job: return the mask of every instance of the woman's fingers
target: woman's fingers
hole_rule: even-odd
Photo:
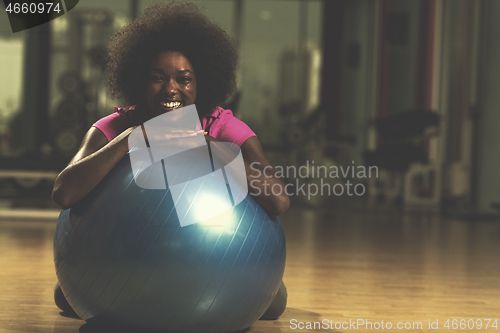
[[[167,129],[168,130],[157,131],[151,134],[147,133],[148,137],[149,144],[153,147],[184,147],[187,149],[198,147],[200,145],[199,140],[194,138],[199,135],[205,138],[204,134],[204,130],[189,130]]]
[[[176,129],[171,129],[169,128],[165,130],[165,132],[170,133],[201,133],[204,131],[202,130],[194,130]]]
[[[174,133],[171,133],[172,138],[173,138],[191,137],[205,133],[202,131],[204,130],[198,130],[196,131],[182,131]]]
[[[156,140],[154,141],[160,142],[164,140],[178,139],[182,138],[193,137],[199,135],[203,135],[205,131],[201,130],[170,130],[159,133],[157,132],[153,134],[148,134],[148,138]]]

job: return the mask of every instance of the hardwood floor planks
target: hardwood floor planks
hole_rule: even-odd
[[[281,318],[275,321],[258,321],[247,332],[316,332],[329,331],[348,332],[354,329],[293,329],[293,322],[320,322],[325,319],[340,323],[359,320],[381,323],[422,322],[422,329],[390,330],[404,332],[431,332],[454,331],[443,327],[447,319],[481,319],[497,319],[500,326],[500,222],[467,222],[442,218],[436,215],[421,213],[406,214],[394,212],[342,212],[331,209],[314,210],[304,209],[292,209],[281,217],[287,237],[287,263],[284,281],[289,293],[288,308]],[[56,280],[53,262],[52,244],[55,222],[4,221],[0,221],[0,332],[53,332],[64,333],[69,332],[98,333],[99,329],[94,328],[77,319],[61,316],[52,299],[53,287]],[[499,332],[500,329],[475,329],[455,330],[462,332]],[[355,331],[380,332],[385,330],[363,326]],[[429,321],[439,321],[439,330],[428,329]]]

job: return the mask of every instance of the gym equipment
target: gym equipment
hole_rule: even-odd
[[[174,206],[169,190],[151,190],[138,187],[134,181],[129,154],[83,199],[70,209],[61,212],[55,232],[54,251],[56,272],[64,295],[77,314],[89,323],[123,324],[132,327],[163,330],[169,332],[227,332],[245,329],[257,321],[270,305],[280,286],[285,266],[286,251],[284,233],[278,217],[270,216],[249,196],[225,213],[210,219],[225,220],[225,226],[213,226],[209,220],[181,227]],[[187,194],[177,200],[187,202],[194,199]]]

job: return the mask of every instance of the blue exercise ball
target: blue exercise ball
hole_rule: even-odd
[[[214,226],[198,223],[181,227],[169,190],[150,190],[139,187],[134,181],[129,155],[126,155],[92,192],[72,208],[61,212],[55,230],[54,251],[56,272],[63,293],[76,313],[89,323],[111,323],[174,332],[231,332],[247,328],[260,318],[267,309],[278,291],[284,272],[286,251],[284,233],[278,217],[268,215],[249,195],[225,215],[230,217],[225,226]],[[189,203],[190,197],[186,195],[177,199]]]

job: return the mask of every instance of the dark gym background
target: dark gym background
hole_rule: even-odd
[[[237,94],[225,105],[257,133],[270,160],[276,165],[298,167],[312,161],[317,165],[334,166],[364,165],[379,167],[378,177],[356,180],[367,188],[364,196],[293,196],[291,209],[282,219],[289,237],[289,265],[284,277],[300,276],[301,263],[293,261],[293,254],[307,256],[304,244],[314,244],[334,230],[341,233],[323,240],[321,251],[343,253],[368,251],[364,242],[342,242],[343,225],[361,226],[348,231],[376,238],[375,244],[387,242],[385,236],[374,237],[382,225],[396,238],[409,232],[425,242],[429,234],[413,226],[440,227],[439,235],[458,232],[467,249],[464,253],[467,262],[486,258],[485,265],[498,274],[499,233],[500,179],[497,173],[500,165],[500,93],[500,42],[500,0],[202,0],[196,2],[235,39],[241,58]],[[122,101],[109,99],[103,80],[102,53],[111,35],[139,14],[151,0],[82,0],[70,13],[41,26],[13,34],[5,13],[0,14],[0,224],[0,234],[5,244],[23,244],[25,234],[34,239],[42,238],[34,249],[42,248],[50,265],[50,239],[59,211],[51,202],[50,195],[54,178],[78,149],[82,137],[94,121],[112,112],[115,105],[124,106]],[[307,318],[343,316],[356,316],[366,309],[354,308],[349,315],[332,306],[323,310],[310,304],[323,302],[318,296],[322,291],[304,287],[303,280],[292,280],[290,290],[302,290],[301,299],[291,297],[292,312],[279,326],[285,332],[292,313],[298,317],[305,308],[316,314],[302,314]],[[28,303],[42,294],[46,311],[52,311],[49,286],[42,286],[38,294],[23,299]],[[16,255],[4,263],[15,268],[3,278],[15,280]],[[483,295],[500,295],[497,288],[482,290]],[[449,255],[436,244],[436,258]],[[464,294],[468,292],[472,277],[466,274]],[[396,242],[389,252],[399,253],[403,245]],[[351,299],[362,292],[352,286]],[[17,287],[11,287],[9,295],[15,299]],[[335,277],[335,271],[325,267],[326,274]],[[488,311],[499,305],[490,299]],[[53,278],[48,267],[47,282]],[[328,181],[344,183],[346,178]],[[334,238],[340,243],[328,247]],[[417,281],[410,288],[420,288]],[[307,184],[318,180],[306,179]],[[332,229],[321,229],[328,224]]]

